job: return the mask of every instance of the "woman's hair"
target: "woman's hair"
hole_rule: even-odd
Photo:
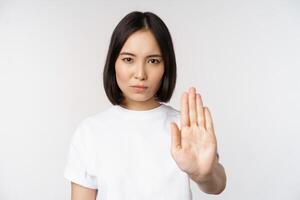
[[[145,12],[133,11],[125,16],[118,24],[115,28],[112,34],[109,47],[108,53],[106,59],[105,66],[103,72],[103,82],[105,91],[107,96],[112,104],[115,105],[115,104],[120,105],[124,98],[123,94],[118,85],[116,80],[115,65],[116,60],[124,44],[131,34],[139,30],[144,29],[151,31],[159,45],[164,63],[164,73],[162,78],[160,87],[155,95],[156,100],[162,102],[168,102],[172,96],[176,83],[176,62],[174,50],[171,36],[167,27],[163,21],[159,17],[153,13],[149,12]]]

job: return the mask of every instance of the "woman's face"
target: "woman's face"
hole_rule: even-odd
[[[156,40],[153,34],[148,30],[140,30],[133,33],[126,41],[119,54],[115,64],[116,77],[117,83],[123,94],[125,98],[122,104],[126,107],[130,109],[139,110],[144,110],[154,108],[160,104],[154,100],[154,96],[159,88],[160,86],[162,77],[164,73],[164,64],[162,55],[160,49]],[[144,88],[139,88],[134,86],[141,86]]]

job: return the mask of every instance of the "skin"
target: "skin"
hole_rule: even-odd
[[[73,182],[71,184],[71,200],[96,200],[98,190],[94,189],[87,188],[77,184]]]
[[[224,168],[218,161],[217,152],[217,141],[210,112],[208,108],[203,106],[202,100],[200,94],[196,93],[196,89],[194,87],[190,87],[188,91],[182,94],[181,105],[181,129],[180,131],[176,123],[171,123],[171,154],[180,169],[188,174],[191,179],[195,181],[203,192],[210,194],[220,194],[225,189],[226,183],[226,176]]]
[[[164,64],[159,46],[156,40],[151,32],[147,30],[139,30],[131,35],[125,43],[120,52],[119,56],[116,61],[115,65],[116,75],[116,79],[119,87],[123,93],[125,97],[124,103],[122,101],[122,106],[132,110],[145,110],[152,109],[159,106],[161,104],[159,102],[155,101],[154,96],[159,88],[164,72]],[[144,92],[138,93],[133,91],[131,85],[144,85],[148,87]]]
[[[213,127],[212,117],[207,107],[203,107],[203,105],[200,94],[196,93],[195,87],[190,87],[188,91],[182,94],[181,105],[181,131],[175,122],[171,122],[171,154],[180,169],[188,174],[191,179],[195,181],[203,192],[211,194],[219,194],[225,189],[226,181],[225,170],[216,157],[217,149],[217,142]],[[117,82],[125,98],[121,106],[133,110],[148,110],[160,106],[159,102],[155,101],[154,96],[159,88],[164,71],[164,64],[159,46],[152,33],[147,30],[139,30],[131,35],[127,40],[121,50],[115,64],[116,76]],[[95,200],[97,195],[97,190],[86,188],[72,182],[72,200]],[[144,85],[148,87],[144,92],[137,92],[132,89],[131,85]]]

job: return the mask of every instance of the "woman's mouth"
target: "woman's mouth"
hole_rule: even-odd
[[[132,88],[134,92],[140,93],[145,91],[147,88],[146,86],[131,86],[131,88]]]

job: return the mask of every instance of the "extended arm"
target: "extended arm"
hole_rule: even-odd
[[[191,179],[196,182],[201,191],[202,191],[209,194],[219,194],[223,192],[226,186],[226,176],[224,167],[217,161],[219,160],[217,160],[214,165],[211,173],[204,182],[204,180],[199,180],[199,177],[191,175],[190,176]]]

